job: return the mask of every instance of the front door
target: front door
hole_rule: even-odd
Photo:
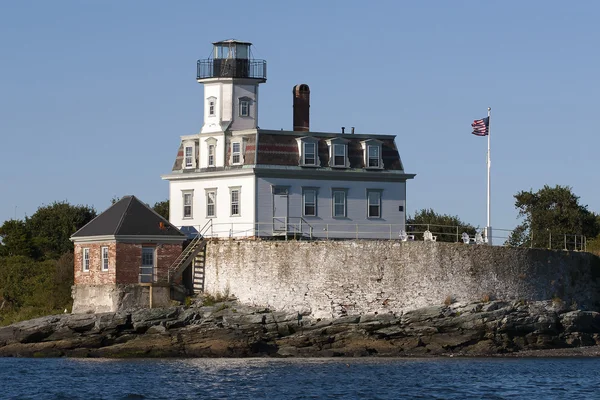
[[[273,232],[287,232],[288,214],[288,187],[273,187]]]

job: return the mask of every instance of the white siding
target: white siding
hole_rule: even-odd
[[[231,177],[190,179],[186,180],[170,180],[170,222],[178,227],[187,226],[194,226],[198,231],[211,219],[213,220],[213,232],[215,236],[223,237],[236,236],[253,236],[253,232],[255,216],[255,179],[253,175]],[[240,187],[240,216],[231,216],[230,211],[230,187]],[[216,218],[207,218],[206,213],[206,189],[212,189],[216,189]],[[193,190],[193,215],[191,219],[183,217],[183,197],[182,193]]]
[[[303,234],[308,234],[310,230],[306,223],[312,227],[312,234],[316,237],[324,237],[353,238],[357,236],[357,231],[360,238],[398,238],[399,232],[405,229],[406,193],[406,182],[386,182],[292,179],[285,178],[257,178],[257,220],[263,233],[272,232],[273,216],[273,203],[272,186],[289,186],[288,204],[290,229],[302,229]],[[317,206],[317,217],[303,217],[302,187],[318,187]],[[347,188],[347,216],[343,218],[334,218],[332,211],[332,188]],[[367,218],[367,189],[381,190],[381,218]],[[300,216],[304,220],[300,227]],[[398,207],[403,207],[401,212]]]
[[[222,105],[223,101],[221,93],[221,84],[217,82],[204,85],[204,123],[200,133],[221,132],[222,130],[220,123],[222,116]],[[208,98],[212,97],[216,98],[215,111],[215,116],[209,116]]]

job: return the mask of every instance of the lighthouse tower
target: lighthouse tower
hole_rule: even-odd
[[[204,121],[200,133],[217,133],[257,128],[258,114],[258,84],[266,82],[266,60],[251,59],[250,49],[252,44],[231,39],[213,43],[214,47],[212,58],[197,61],[197,82],[204,84]]]

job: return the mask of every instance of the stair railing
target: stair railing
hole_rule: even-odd
[[[195,251],[198,244],[203,240],[206,233],[210,230],[212,230],[212,219],[209,219],[196,236],[180,254],[170,267],[168,269],[168,281],[170,284],[172,277],[173,273],[177,271],[182,264],[186,262],[189,256]]]

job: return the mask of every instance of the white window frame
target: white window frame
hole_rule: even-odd
[[[240,142],[232,142],[231,147],[232,145],[232,165],[240,165],[242,160],[241,152],[242,146]],[[236,144],[238,148],[236,152],[235,150]],[[237,160],[236,162],[236,158],[237,156]]]
[[[214,144],[208,144],[208,150],[207,148],[208,155],[207,159],[208,165],[208,167],[215,167],[215,153],[216,145]]]
[[[182,191],[182,218],[185,219],[193,219],[193,203],[194,201],[193,190],[186,190]],[[189,215],[186,215],[186,207],[189,207]],[[186,200],[189,196],[189,204],[185,204],[188,202]]]
[[[206,198],[206,217],[209,218],[216,218],[217,212],[216,208],[217,204],[217,190],[215,189],[207,189],[205,190]],[[211,205],[209,202],[209,197],[212,193],[213,195],[213,202]],[[212,215],[209,211],[209,206],[212,205],[213,210]]]
[[[192,146],[185,146],[184,149],[184,154],[185,168],[189,168],[193,167],[193,155],[194,147]],[[188,151],[189,149],[189,153],[188,155]]]
[[[318,202],[318,188],[310,187],[304,187],[302,190],[302,215],[306,217],[316,217],[318,214],[317,206]],[[313,209],[313,213],[311,214],[306,212],[307,204],[312,204],[307,201],[308,193],[312,193],[313,201],[312,203]]]
[[[316,166],[317,164],[318,155],[317,150],[318,152],[318,147],[316,142],[303,142],[302,147],[303,147],[302,162],[303,165],[312,166]],[[307,162],[307,146],[311,146],[314,150],[313,155],[313,162],[311,163]]]
[[[90,268],[90,248],[83,248],[82,251],[82,271],[85,272],[89,272]]]
[[[332,143],[332,161],[331,166],[336,167],[346,167],[347,153],[347,145],[345,144],[338,144],[334,143],[333,145]],[[343,161],[343,163],[339,164],[336,162],[336,157],[342,157]],[[342,150],[343,155],[336,155],[336,150],[341,148]]]
[[[382,217],[382,190],[380,189],[367,189],[367,218],[372,219],[381,219]],[[378,203],[375,205],[372,206],[376,206],[378,211],[378,215],[371,215],[371,194],[377,194],[378,196]]]
[[[233,217],[237,217],[241,216],[241,187],[230,187],[230,216]],[[234,193],[237,193],[237,199],[235,202],[234,199]],[[236,207],[236,209],[233,208]]]
[[[209,117],[214,117],[216,114],[216,97],[210,97],[208,98],[207,99],[207,103],[208,111],[207,113]]]
[[[347,194],[348,190],[343,188],[332,188],[332,218],[347,218]],[[336,205],[341,205],[343,208],[343,214],[341,215],[337,214],[336,209]],[[342,202],[336,202],[336,195],[341,193],[343,195]]]
[[[101,249],[101,269],[104,273],[105,272],[109,270],[109,247],[107,246],[102,246]]]
[[[244,117],[249,117],[250,115],[250,101],[246,98],[244,98],[239,100],[239,116]]]
[[[381,168],[381,146],[379,145],[367,145],[367,158],[366,167],[369,168]],[[376,149],[377,151],[377,157],[371,157],[371,149]],[[371,160],[376,160],[376,165],[371,165]]]
[[[151,283],[155,282],[156,276],[156,263],[157,259],[156,254],[156,247],[146,246],[142,246],[141,265],[140,263],[139,283]],[[152,264],[144,264],[144,250],[152,249]],[[148,281],[141,277],[151,275],[144,272],[151,267],[152,268],[151,279]]]

